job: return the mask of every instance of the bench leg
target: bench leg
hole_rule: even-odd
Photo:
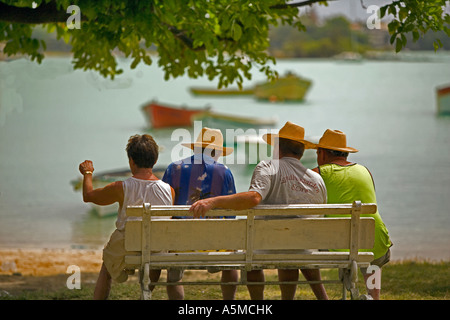
[[[150,265],[146,263],[143,268],[140,269],[140,276],[141,296],[141,300],[151,300],[152,294],[152,292],[149,288],[150,282],[149,272],[150,274],[149,266]]]
[[[352,261],[350,267],[345,269],[340,269],[339,272],[340,279],[343,283],[343,298],[345,301],[346,297],[346,291],[349,291],[351,296],[352,301],[353,300],[358,299],[360,298],[359,291],[356,286],[356,283],[358,279],[357,273],[358,271],[357,265],[355,261]]]

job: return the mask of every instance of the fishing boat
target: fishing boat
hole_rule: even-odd
[[[272,82],[267,82],[260,84],[256,85],[254,89],[254,95],[257,99],[262,100],[266,100],[272,102],[303,101],[312,84],[311,80],[299,77],[291,73],[289,73],[285,76],[277,79]]]
[[[193,120],[198,121],[202,121],[202,126],[220,129],[224,131],[227,129],[247,129],[252,128],[271,127],[275,125],[278,121],[277,117],[267,118],[258,118],[241,116],[229,114],[220,113],[212,111],[205,111],[207,112],[200,113],[193,116]]]
[[[237,96],[246,95],[252,95],[253,93],[253,89],[221,89],[202,87],[194,87],[190,88],[191,93],[197,96],[200,95],[205,95],[224,96],[228,96],[239,95]]]
[[[132,176],[132,174],[129,168],[121,169],[94,174],[92,180],[94,189],[104,187],[110,183],[118,181],[123,181],[127,179]],[[115,215],[117,215],[119,207],[118,203],[114,203],[114,204],[103,206],[92,204],[92,212],[100,217],[105,217]],[[71,181],[74,191],[81,191],[83,183],[83,178],[80,178]],[[152,171],[154,175],[160,179],[164,176],[165,168],[164,167],[155,167]]]
[[[295,101],[303,101],[312,84],[311,80],[300,77],[289,71],[286,75],[275,80],[258,84],[252,88],[242,89],[243,90],[235,89],[221,89],[194,87],[189,90],[195,95],[215,95],[217,96],[222,95],[226,96],[237,95],[253,95],[256,99],[274,102]]]
[[[151,102],[141,107],[149,125],[153,128],[180,127],[188,127],[193,125],[192,117],[197,114],[202,113],[209,109],[209,107],[199,108],[189,108],[186,106],[177,107],[172,105],[162,104],[155,101],[151,101]]]
[[[450,115],[450,85],[446,85],[446,86],[439,87],[436,89],[437,99],[437,103],[438,115]]]

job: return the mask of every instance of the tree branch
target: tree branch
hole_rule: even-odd
[[[301,7],[311,5],[325,0],[308,0],[306,1],[290,3],[276,5],[269,7],[272,9],[284,9],[290,7]],[[335,0],[326,0],[329,1],[337,1]]]
[[[57,6],[55,2],[43,3],[38,7],[34,9],[26,7],[17,7],[13,6],[0,2],[0,21],[12,22],[13,23],[36,24],[40,24],[60,22],[66,22],[69,16],[65,11],[58,10]]]

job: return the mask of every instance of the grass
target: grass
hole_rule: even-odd
[[[450,262],[405,261],[401,262],[392,262],[383,267],[381,299],[386,300],[450,300]],[[92,299],[97,274],[82,274],[82,282],[81,289],[69,290],[66,286],[67,275],[61,275],[45,277],[20,276],[9,275],[0,277],[0,300],[88,300]],[[127,282],[119,284],[113,283],[110,296],[110,300],[135,300],[140,298],[140,288],[136,276],[131,276]],[[194,286],[185,286],[185,300],[222,300],[221,291],[218,285],[208,286],[196,285]],[[221,273],[209,274],[205,271],[185,271],[184,281],[204,280],[208,281],[217,280]],[[297,290],[296,299],[301,300],[316,300],[311,291],[309,285],[299,285]],[[338,284],[326,284],[326,289],[330,299],[337,300],[342,298],[342,286]],[[280,291],[278,286],[272,285],[265,287],[265,300],[280,300]],[[153,293],[153,300],[167,300],[167,295],[164,286],[157,286]],[[238,286],[236,300],[250,300],[246,286]],[[338,274],[337,270],[322,270],[322,279],[327,280],[337,279]],[[269,269],[266,273],[266,280],[277,280],[276,272]],[[362,277],[359,273],[358,287],[361,294],[366,293]]]

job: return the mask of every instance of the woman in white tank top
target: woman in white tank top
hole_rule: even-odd
[[[127,206],[137,205],[138,206],[144,203],[150,203],[153,205],[173,205],[172,189],[170,185],[160,180],[145,180],[139,179],[133,176],[122,182],[124,196],[123,203],[119,208],[118,217],[116,223],[116,228],[119,230],[124,230],[126,219],[126,210]],[[152,217],[154,219],[160,217]]]
[[[113,182],[102,188],[94,189],[92,183],[92,176],[94,169],[92,161],[87,160],[80,164],[79,169],[83,177],[83,201],[102,205],[107,205],[119,202],[119,212],[116,224],[116,228],[103,251],[103,264],[99,276],[94,294],[94,299],[106,299],[109,294],[112,279],[118,282],[125,282],[128,276],[124,268],[124,257],[126,253],[124,245],[124,230],[126,219],[125,209],[130,205],[141,205],[146,202],[156,205],[173,205],[174,192],[170,185],[160,180],[153,174],[152,169],[158,158],[158,146],[149,134],[130,136],[126,149],[130,167],[133,176],[125,181]],[[150,274],[151,282],[159,280],[160,271],[153,269]]]

